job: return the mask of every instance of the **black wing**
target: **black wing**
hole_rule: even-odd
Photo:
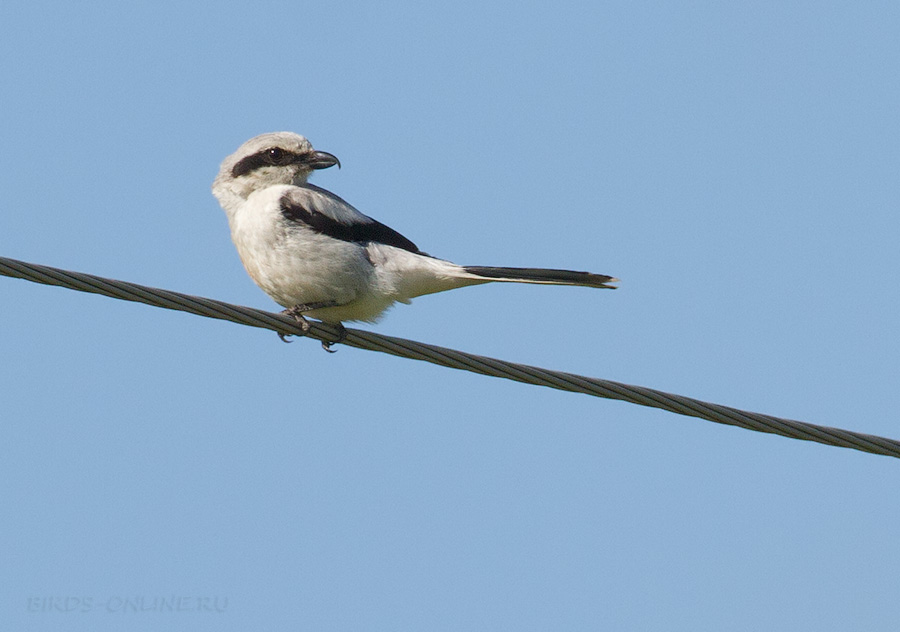
[[[393,229],[363,214],[339,197],[328,191],[312,185],[291,187],[281,198],[281,213],[288,220],[302,223],[316,232],[344,241],[357,242],[374,242],[392,246],[416,253],[420,252],[415,244]]]

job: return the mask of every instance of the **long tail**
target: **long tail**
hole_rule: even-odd
[[[448,261],[392,247],[384,246],[390,249],[386,254],[376,249],[370,254],[381,264],[375,266],[376,271],[382,276],[388,287],[393,287],[395,300],[404,302],[417,296],[496,281],[541,284],[550,284],[615,289],[614,283],[619,280],[611,276],[575,271],[555,269],[477,266],[461,266]]]
[[[611,289],[616,289],[616,285],[609,285],[620,280],[610,276],[586,272],[555,269],[474,266],[462,266],[465,272],[487,280],[496,281],[580,286]]]

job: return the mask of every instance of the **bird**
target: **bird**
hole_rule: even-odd
[[[408,303],[415,297],[458,288],[492,282],[562,285],[615,289],[616,277],[586,272],[556,269],[461,265],[429,255],[397,231],[362,213],[336,194],[307,182],[314,171],[340,165],[338,158],[329,152],[315,150],[308,139],[291,131],[260,134],[248,140],[222,162],[211,189],[227,216],[232,238],[245,269],[256,284],[277,303],[286,308],[282,313],[292,316],[304,332],[309,330],[308,316],[336,326],[344,336],[343,321],[375,322],[395,303]],[[331,343],[322,343],[330,351]]]

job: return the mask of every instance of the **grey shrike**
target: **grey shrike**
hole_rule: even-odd
[[[228,217],[232,237],[244,266],[253,280],[307,331],[306,315],[340,326],[342,321],[375,321],[395,302],[409,303],[412,297],[494,281],[610,288],[617,279],[604,275],[556,269],[462,266],[423,253],[413,242],[387,226],[363,214],[335,194],[306,182],[313,171],[340,164],[336,157],[326,152],[316,151],[305,137],[287,131],[254,136],[224,160],[211,189]]]

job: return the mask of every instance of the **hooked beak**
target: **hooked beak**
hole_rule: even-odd
[[[322,151],[315,151],[302,161],[311,169],[316,170],[328,168],[337,165],[340,169],[340,163],[337,157],[330,153]]]

